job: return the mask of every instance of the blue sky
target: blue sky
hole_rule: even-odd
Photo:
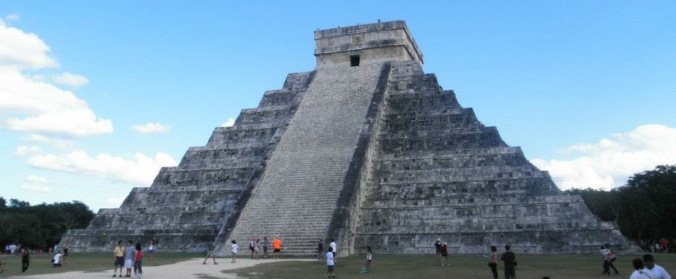
[[[81,200],[94,209],[119,206],[132,187],[149,186],[161,165],[177,165],[188,147],[204,145],[214,129],[237,117],[241,109],[256,107],[265,90],[280,89],[288,73],[310,71],[315,68],[313,30],[392,20],[405,20],[425,57],[424,71],[436,74],[443,89],[453,89],[463,107],[472,107],[485,126],[496,126],[507,144],[521,147],[531,162],[550,172],[560,188],[587,187],[607,189],[625,184],[627,176],[663,164],[676,164],[676,31],[676,4],[672,1],[426,1],[343,1],[337,2],[293,1],[31,1],[5,0],[0,6],[0,183],[3,198],[17,198],[32,203]]]

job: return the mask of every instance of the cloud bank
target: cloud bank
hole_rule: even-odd
[[[636,173],[654,169],[655,166],[663,164],[676,164],[676,129],[663,125],[650,124],[640,126],[628,133],[613,134],[610,138],[605,138],[593,144],[576,144],[559,152],[563,155],[571,156],[573,159],[563,160],[555,160],[531,159],[532,163],[542,170],[548,171],[560,189],[565,190],[573,188],[589,188],[609,190],[612,188],[624,185],[628,177]]]
[[[6,26],[4,22],[0,19],[0,129],[39,134],[61,135],[75,137],[96,135],[112,133],[113,127],[111,120],[98,118],[84,100],[78,98],[73,92],[61,89],[54,85],[24,74],[23,71],[55,68],[60,65],[49,56],[50,49],[37,35],[24,32],[18,29]],[[86,84],[87,79],[82,76],[65,73],[60,75],[56,75],[52,78],[63,84],[68,84],[72,86]]]
[[[28,164],[33,167],[64,172],[96,176],[116,182],[132,184],[142,186],[149,186],[153,181],[160,168],[166,166],[176,166],[177,162],[168,154],[160,152],[151,158],[141,153],[135,153],[132,158],[123,157],[102,153],[92,157],[82,150],[76,150],[66,154],[44,154],[34,156],[28,159]]]

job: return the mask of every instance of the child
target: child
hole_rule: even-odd
[[[143,255],[142,248],[140,243],[136,243],[136,251],[134,257],[134,272],[135,278],[139,278],[140,279],[142,276],[142,263]]]
[[[61,262],[61,258],[62,256],[61,251],[57,251],[57,252],[54,257],[52,261],[53,263],[53,267],[62,267]]]
[[[329,273],[328,277],[331,278],[335,278],[334,267],[334,263],[333,248],[331,247],[330,246],[326,255],[327,260],[328,272]]]
[[[149,241],[148,252],[150,260],[152,260],[154,257],[154,248],[153,241],[151,240]]]
[[[367,246],[366,264],[366,273],[370,273],[371,269],[372,251],[371,247],[369,246]]]
[[[232,259],[231,263],[236,263],[236,257],[238,250],[238,246],[235,240],[231,240],[232,246],[231,244]]]

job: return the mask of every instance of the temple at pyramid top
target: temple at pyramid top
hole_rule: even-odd
[[[351,65],[355,66],[390,61],[415,61],[423,65],[423,56],[404,21],[392,21],[320,30],[314,31],[316,44],[315,54],[317,61],[317,68]]]

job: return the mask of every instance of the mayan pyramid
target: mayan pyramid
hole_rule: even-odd
[[[449,242],[452,253],[482,253],[491,245],[511,245],[515,251],[523,253],[584,253],[596,251],[601,244],[609,243],[618,251],[634,249],[613,223],[602,222],[589,211],[580,197],[562,194],[547,173],[536,168],[525,158],[520,148],[508,146],[501,138],[496,128],[483,126],[471,109],[460,106],[453,91],[441,89],[434,74],[425,74],[422,68],[423,56],[404,21],[393,21],[314,31],[316,64],[314,71],[289,74],[281,89],[265,92],[258,108],[242,110],[233,127],[216,127],[205,146],[189,148],[178,166],[162,168],[150,187],[134,188],[119,209],[101,209],[86,230],[70,230],[61,242],[70,242],[74,250],[111,250],[117,240],[153,241],[163,251],[204,251],[209,240],[215,239],[220,252],[227,253],[230,238],[246,243],[253,237],[281,237],[286,254],[312,254],[319,238],[337,240],[340,254],[362,252],[368,244],[378,253],[431,253],[437,237]]]

